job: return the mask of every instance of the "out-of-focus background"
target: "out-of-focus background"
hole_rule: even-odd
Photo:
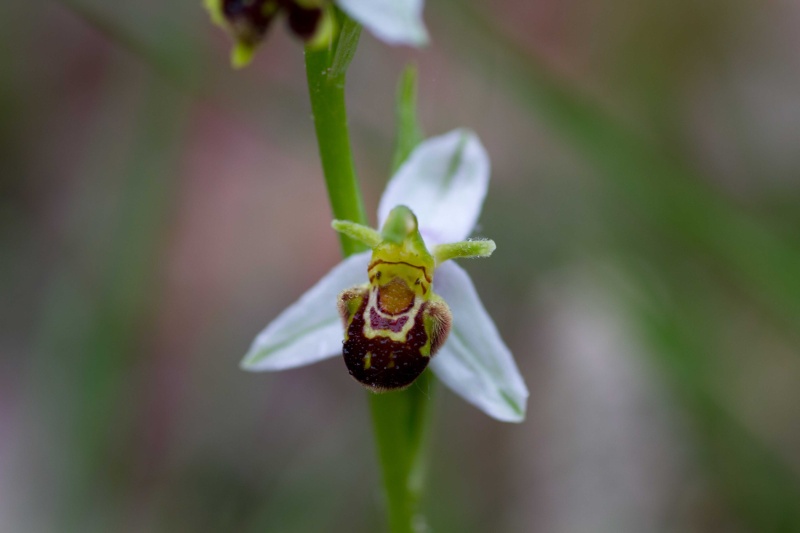
[[[464,262],[531,388],[528,419],[521,426],[497,423],[441,387],[435,390],[429,488],[424,507],[434,532],[800,532],[800,4],[794,1],[720,0],[428,0],[425,15],[433,43],[421,51],[391,48],[364,33],[348,78],[351,135],[367,208],[373,214],[392,162],[394,84],[407,61],[418,64],[420,113],[428,135],[465,125],[478,132],[492,157],[493,176],[478,234],[495,239],[499,248],[491,260]],[[350,380],[339,359],[279,374],[244,374],[237,364],[257,332],[339,260],[307,99],[301,45],[276,24],[250,69],[231,71],[228,38],[209,23],[198,0],[127,2],[33,0],[0,4],[0,532],[374,532],[382,529],[381,493],[363,390]]]

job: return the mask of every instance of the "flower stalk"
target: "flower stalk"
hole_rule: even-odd
[[[369,393],[370,408],[375,438],[387,501],[388,520],[391,533],[411,533],[425,529],[424,522],[418,506],[422,494],[425,475],[425,462],[424,443],[428,425],[430,400],[434,380],[430,370],[426,370],[408,390],[379,394]]]
[[[355,171],[349,137],[345,95],[345,81],[347,67],[356,49],[361,29],[359,25],[338,11],[342,30],[332,41],[329,46],[321,49],[306,48],[305,56],[307,79],[317,139],[324,176],[334,218],[367,225],[367,220]],[[342,252],[345,257],[366,249],[362,244],[340,233]]]
[[[334,217],[342,221],[349,221],[366,226],[367,222],[353,161],[349,138],[344,90],[347,67],[355,52],[361,27],[338,11],[341,30],[329,47],[320,50],[306,49],[306,70],[315,128],[326,185]],[[368,393],[375,440],[385,490],[389,529],[393,533],[411,533],[419,529],[422,520],[416,507],[422,491],[424,465],[422,453],[432,378],[427,370],[410,389],[380,394]],[[342,252],[345,258],[366,248],[362,243],[340,231]],[[399,127],[398,144],[407,155],[409,142],[417,142],[419,135],[414,122],[413,141]]]

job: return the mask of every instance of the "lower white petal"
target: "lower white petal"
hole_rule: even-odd
[[[365,283],[371,252],[364,252],[347,258],[335,267],[297,301],[286,309],[257,336],[241,364],[242,369],[253,371],[276,371],[310,364],[342,353],[343,328],[337,311],[336,298],[341,291],[351,286]]]
[[[443,264],[435,271],[434,290],[449,304],[453,317],[453,325],[448,339],[438,354],[431,362],[431,367],[439,379],[465,399],[496,419],[511,422],[521,422],[525,416],[527,400],[529,393],[510,351],[501,338],[496,327],[481,302],[468,274],[451,260]]]

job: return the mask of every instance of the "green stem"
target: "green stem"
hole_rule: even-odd
[[[336,40],[325,50],[306,50],[306,70],[312,109],[323,171],[334,217],[366,225],[367,221],[354,168],[349,138],[344,94],[346,71],[357,45],[360,26],[338,12],[341,30]],[[428,400],[432,379],[427,371],[407,391],[378,394],[368,393],[378,457],[380,463],[386,496],[390,533],[412,533],[418,530],[422,521],[417,511],[423,482],[424,465],[422,450],[428,410]],[[340,233],[342,250],[345,257],[364,250],[364,245]]]
[[[346,67],[332,68],[342,55],[336,53],[349,34],[345,33],[351,25],[344,21],[341,35],[331,47],[320,50],[307,49],[305,54],[307,78],[316,133],[325,180],[334,218],[342,220],[348,220],[362,224],[368,224],[354,167],[349,138],[345,100],[345,87]],[[340,233],[341,247],[345,257],[364,250],[364,246]],[[351,33],[356,33],[361,29],[356,27]],[[353,46],[357,44],[357,36]]]
[[[373,426],[388,504],[389,525],[391,533],[411,533],[425,530],[423,519],[418,509],[424,483],[425,465],[424,443],[429,412],[430,390],[434,380],[427,369],[414,383],[410,388],[404,391],[379,394],[370,394],[370,404]]]

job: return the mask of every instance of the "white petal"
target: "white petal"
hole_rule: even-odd
[[[286,309],[259,334],[241,363],[243,369],[251,371],[276,371],[310,364],[340,354],[342,349],[343,331],[341,320],[338,314],[336,298],[343,289],[366,282],[367,276],[367,267],[372,252],[365,252],[347,258],[335,267],[297,301]]]
[[[423,0],[336,0],[339,7],[355,20],[360,23],[378,38],[389,44],[397,44],[419,46],[426,44],[428,40],[428,35],[422,20]]]
[[[391,209],[398,205],[406,205],[417,215],[421,233],[429,245],[461,241],[468,237],[476,224],[487,191],[490,172],[489,158],[477,135],[468,130],[458,129],[440,136],[431,138],[419,144],[389,182],[380,203],[378,213],[379,225],[383,224]]]
[[[511,422],[521,422],[525,416],[528,390],[509,350],[502,340],[495,325],[484,308],[467,273],[455,263],[451,261],[441,265],[435,272],[434,289],[450,306],[453,317],[453,326],[447,341],[438,354],[432,360],[431,367],[439,379],[465,399],[496,419]]]

